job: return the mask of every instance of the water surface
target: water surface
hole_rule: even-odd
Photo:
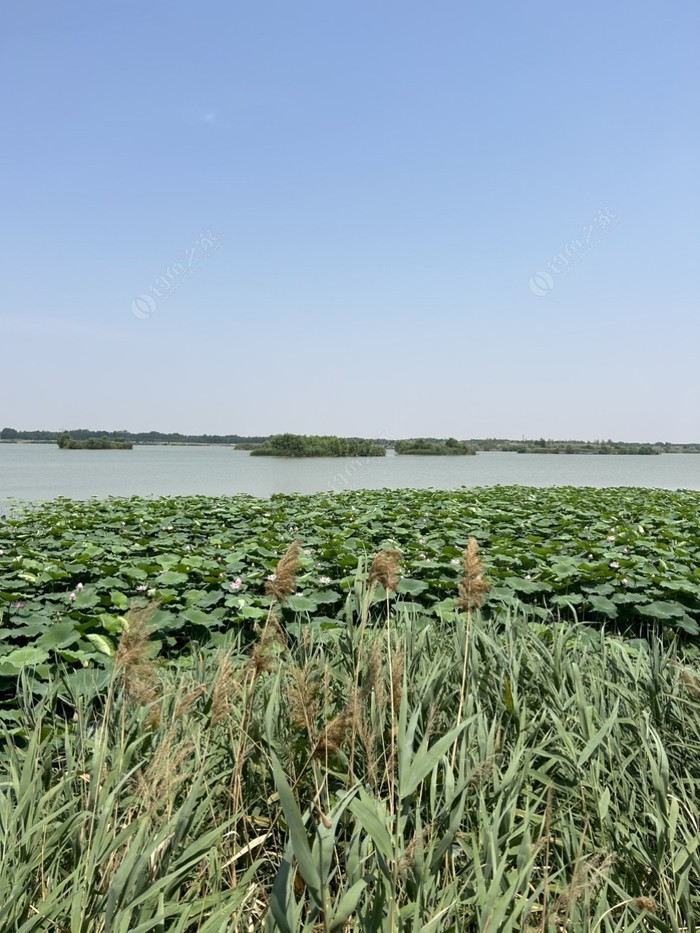
[[[388,455],[384,458],[331,458],[291,459],[256,457],[229,447],[138,446],[129,451],[60,450],[52,444],[0,444],[0,502],[15,498],[33,500],[51,499],[60,496],[75,498],[140,495],[146,496],[192,494],[223,495],[247,493],[263,497],[276,493],[312,493],[320,491],[369,488],[451,488],[513,484],[539,486],[628,486],[700,489],[700,454],[664,454],[657,456],[610,455],[545,455],[492,452],[470,457],[417,457]]]

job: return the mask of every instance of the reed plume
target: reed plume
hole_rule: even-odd
[[[460,598],[458,602],[459,607],[468,611],[479,607],[490,587],[483,577],[484,570],[482,562],[478,552],[478,545],[475,537],[470,537],[462,558],[463,576],[459,586]]]
[[[135,780],[142,811],[157,810],[164,807],[169,811],[174,807],[176,794],[181,785],[191,778],[191,769],[184,764],[192,759],[195,749],[195,741],[191,735],[178,739],[174,728],[170,727],[163,735],[147,766],[142,770],[138,771]]]
[[[207,692],[207,688],[205,684],[195,684],[183,694],[179,696],[177,704],[174,709],[173,715],[173,719],[179,719],[185,716],[200,697]]]
[[[280,603],[296,591],[296,573],[300,566],[300,557],[301,545],[299,541],[294,541],[288,548],[284,556],[280,559],[274,572],[265,582],[265,591],[268,596]]]
[[[158,696],[157,681],[154,666],[148,655],[148,642],[149,636],[148,621],[156,607],[156,603],[150,603],[147,607],[132,608],[126,616],[125,625],[115,653],[115,671],[120,673],[123,683],[124,691],[128,698],[140,705],[148,705],[154,702]]]
[[[351,703],[326,724],[316,743],[311,757],[324,757],[337,751],[344,745],[355,729],[358,717],[358,711],[355,704]]]
[[[302,667],[292,663],[290,670],[290,681],[287,686],[287,696],[289,712],[289,718],[292,725],[300,731],[306,732],[309,742],[314,729],[314,724],[319,715],[319,699],[320,693],[319,674],[309,662]]]
[[[381,584],[387,592],[395,592],[398,580],[398,573],[400,564],[401,556],[400,552],[393,548],[386,548],[377,553],[374,557],[370,567],[368,580],[370,588],[377,583]]]

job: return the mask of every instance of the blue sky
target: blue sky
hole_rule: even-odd
[[[93,427],[263,434],[284,430],[376,436],[428,435],[700,440],[699,175],[700,8],[695,3],[413,2],[225,2],[36,0],[4,3],[0,33],[0,248],[0,342],[4,390],[0,398],[0,426],[35,428]]]

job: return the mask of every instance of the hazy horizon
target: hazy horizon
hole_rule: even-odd
[[[195,9],[182,2],[26,3],[6,3],[0,45],[3,144],[0,321],[3,380],[0,426],[26,430],[94,429],[252,435],[291,432],[369,437],[537,438],[690,443],[699,442],[700,342],[698,235],[700,128],[692,117],[700,88],[700,8],[688,2],[507,5],[360,1],[351,5],[204,2]]]

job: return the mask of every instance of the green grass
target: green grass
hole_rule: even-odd
[[[361,561],[336,626],[308,613],[295,614],[284,629],[269,615],[251,646],[238,637],[220,649],[168,657],[156,632],[147,641],[139,624],[159,617],[132,613],[115,660],[107,659],[104,674],[90,666],[73,672],[55,670],[38,687],[27,670],[0,750],[0,929],[22,931],[275,930],[560,931],[694,930],[699,911],[700,686],[697,667],[675,639],[628,640],[575,622],[541,624],[516,614],[439,616],[370,587]]]

